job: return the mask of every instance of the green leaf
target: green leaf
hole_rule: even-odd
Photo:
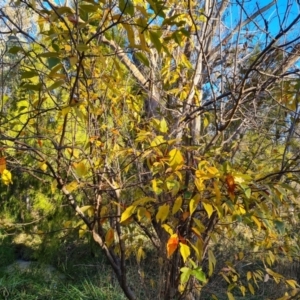
[[[82,52],[87,51],[89,50],[89,46],[85,44],[77,44],[76,47],[77,50]]]
[[[212,251],[210,250],[208,250],[208,254],[209,270],[209,275],[210,277],[213,273],[216,263],[216,259]]]
[[[180,184],[177,180],[173,180],[167,179],[166,184],[167,187],[170,192],[171,190],[172,196],[175,196],[178,192],[180,188]]]
[[[39,54],[38,53],[38,57],[44,58],[48,58],[52,57],[53,58],[57,58],[58,54],[57,52],[47,52]]]
[[[200,282],[206,282],[206,276],[204,272],[203,272],[201,268],[197,268],[195,269],[191,272],[191,276],[192,275],[197,278]]]
[[[177,25],[178,21],[175,21],[176,19],[182,15],[183,14],[176,14],[174,15],[169,18],[165,18],[163,21],[162,26],[165,25]]]
[[[183,284],[187,282],[188,282],[190,276],[192,272],[193,271],[189,268],[187,267],[183,267],[180,269],[181,273],[180,278],[180,282]]]
[[[24,87],[29,90],[38,91],[40,91],[42,87],[42,83],[39,83],[35,84],[24,84]]]
[[[162,48],[162,44],[160,40],[160,36],[158,32],[153,31],[149,31],[149,36],[151,41],[158,52],[159,53],[160,53]]]
[[[275,219],[274,224],[277,230],[280,234],[284,234],[285,232],[285,226],[284,222],[277,220],[276,221]]]
[[[79,5],[80,9],[81,9],[86,12],[91,13],[97,12],[98,9],[98,5],[86,4],[81,4]]]
[[[67,6],[61,6],[56,8],[56,12],[57,14],[62,15],[66,13],[67,14],[74,14],[74,10],[71,8]]]
[[[21,78],[23,79],[27,78],[31,78],[39,75],[38,72],[34,71],[22,71],[21,74]]]
[[[131,0],[119,0],[119,9],[120,9],[122,13],[127,14],[129,14],[132,18],[134,15],[134,6]]]
[[[8,52],[12,54],[18,54],[16,53],[20,52],[24,50],[22,48],[17,46],[14,46],[10,48]]]
[[[165,18],[166,16],[163,10],[167,7],[164,6],[166,2],[165,1],[157,0],[147,0],[147,1],[150,5],[150,9],[152,9],[155,13],[157,15],[162,18]]]
[[[51,69],[56,66],[56,65],[61,63],[60,59],[56,57],[52,57],[47,60],[47,61],[49,69]]]
[[[242,183],[240,184],[239,184],[241,188],[242,188],[244,192],[246,197],[248,198],[246,199],[250,199],[251,197],[251,188],[247,185]]]

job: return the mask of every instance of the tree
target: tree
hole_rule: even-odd
[[[24,96],[16,99],[7,116],[1,119],[2,175],[3,184],[10,185],[12,173],[22,171],[47,181],[50,189],[59,189],[81,220],[82,224],[79,234],[90,234],[103,250],[126,296],[130,299],[137,298],[127,279],[126,259],[133,254],[140,261],[145,256],[144,239],[149,240],[157,254],[161,280],[155,284],[159,299],[187,298],[199,293],[214,271],[216,260],[211,245],[222,236],[233,237],[237,226],[243,226],[253,234],[252,247],[262,251],[261,259],[265,264],[265,271],[277,281],[286,280],[270,269],[281,254],[293,255],[292,237],[289,244],[278,239],[292,229],[286,217],[291,206],[298,208],[299,156],[297,149],[299,142],[299,110],[298,106],[299,80],[299,17],[289,13],[299,5],[294,3],[279,7],[275,0],[261,7],[257,4],[251,10],[245,2],[209,1],[189,1],[178,4],[171,1],[75,1],[61,5],[51,1],[23,1],[16,1],[37,16],[39,30],[35,37],[27,33],[2,9],[1,16],[13,34],[24,35],[30,42],[29,48],[16,45],[10,53],[21,55],[20,74],[22,82],[14,94]],[[222,275],[229,282],[228,297],[233,300],[232,289],[237,288],[243,295],[254,292],[251,276],[247,277],[247,285],[238,279],[234,267],[230,266],[232,281],[226,272]],[[289,280],[287,284],[296,288],[296,282]]]

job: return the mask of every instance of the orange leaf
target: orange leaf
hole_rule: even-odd
[[[234,177],[233,176],[229,174],[229,175],[226,176],[226,183],[228,187],[228,192],[230,196],[233,196],[234,195],[234,191],[236,186],[234,179]]]
[[[181,216],[181,220],[185,221],[190,215],[191,214],[187,211],[183,212],[183,214]]]
[[[2,174],[2,173],[6,168],[6,161],[5,157],[0,157],[0,174]]]
[[[40,147],[42,147],[43,143],[43,141],[39,139],[37,140],[39,141],[37,141]]]
[[[179,242],[178,235],[176,234],[172,234],[167,243],[167,256],[168,258],[174,253],[178,246]]]
[[[111,227],[107,232],[105,238],[105,243],[106,243],[109,248],[111,244],[112,244],[114,240],[114,231]]]

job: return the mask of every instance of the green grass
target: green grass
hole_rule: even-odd
[[[48,246],[46,251],[35,251],[32,259],[42,257],[37,261],[32,263],[30,269],[10,268],[8,273],[8,266],[17,259],[14,245],[9,239],[0,241],[0,299],[9,300],[70,300],[111,300],[126,300],[111,268],[98,247],[93,248],[90,244],[83,240],[79,240],[75,242],[61,244],[60,248]],[[137,264],[135,259],[128,260],[128,283],[134,288],[138,299],[159,299],[157,287],[151,288],[148,283],[152,277],[155,283],[160,283],[157,267],[152,263],[151,252],[146,255],[146,260],[142,261],[139,267],[144,271],[145,285],[141,284],[141,279],[137,273]],[[233,264],[240,262],[233,257],[234,249],[214,249],[219,253],[215,273],[210,279],[208,284],[203,288],[200,300],[212,300],[212,294],[216,295],[219,300],[227,300],[228,284],[224,281],[219,273],[229,260]],[[244,298],[237,286],[231,291],[234,295],[236,300],[274,300],[283,295],[287,288],[284,284],[276,285],[272,279],[265,283],[261,282],[259,287],[255,287],[256,295],[251,295],[248,290]],[[247,257],[252,263],[246,268],[242,269],[240,280],[247,287],[246,272],[264,268],[261,264],[256,264],[252,257]],[[55,268],[49,271],[49,264]]]
[[[22,268],[15,264],[11,265],[17,259],[16,248],[10,239],[2,239],[0,242],[0,299],[9,300],[73,300],[111,300],[124,300],[126,299],[116,281],[113,281],[113,274],[109,266],[101,255],[99,250],[95,258],[90,255],[90,246],[83,242],[78,244],[73,247],[71,252],[67,253],[64,245],[59,249],[55,248],[51,255],[45,255],[45,252],[41,253],[35,252],[32,260],[41,255],[40,262],[31,262],[30,267]],[[24,261],[22,265],[27,265]],[[28,258],[26,253],[26,260]]]
[[[48,273],[43,270],[43,264],[26,270],[14,269],[9,272],[2,270],[0,277],[0,299],[4,299],[25,300],[35,300],[39,299],[60,300],[83,300],[85,299],[90,300],[95,299],[99,300],[106,299],[125,300],[121,290],[116,286],[109,284],[109,276],[102,272],[101,273],[97,272],[93,276],[89,276],[84,269],[78,270],[78,274],[65,274],[65,278],[58,276],[47,277]]]

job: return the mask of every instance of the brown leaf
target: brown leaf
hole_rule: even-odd
[[[2,174],[2,173],[6,168],[6,161],[5,157],[0,157],[0,174]]]
[[[234,179],[234,177],[230,174],[226,176],[226,183],[228,188],[228,192],[230,196],[233,196],[234,194],[235,189],[236,185]]]

